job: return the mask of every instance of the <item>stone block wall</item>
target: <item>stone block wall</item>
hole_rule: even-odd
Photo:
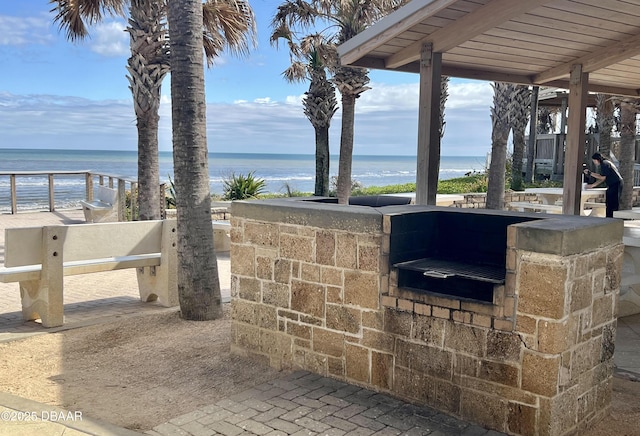
[[[617,301],[622,253],[622,224],[613,220],[574,217],[543,219],[509,226],[507,241],[507,279],[490,304],[392,288],[389,280],[392,273],[388,264],[390,226],[380,209],[345,206],[290,207],[291,203],[275,201],[261,205],[234,203],[231,238],[232,308],[232,347],[236,352],[257,357],[277,368],[299,368],[385,392],[432,407],[495,430],[517,435],[560,435],[577,433],[606,414],[610,403]],[[400,213],[406,206],[383,209]],[[467,210],[460,213],[483,213]]]

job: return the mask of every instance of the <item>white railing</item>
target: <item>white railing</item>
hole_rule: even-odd
[[[29,178],[40,177],[46,177],[48,190],[48,210],[53,213],[56,209],[55,192],[56,180],[73,178],[74,176],[84,179],[85,189],[84,195],[86,199],[90,201],[93,199],[94,183],[118,189],[120,209],[118,212],[119,221],[123,221],[137,216],[138,209],[137,202],[137,195],[130,195],[130,214],[127,214],[126,205],[126,192],[129,191],[133,193],[137,193],[137,180],[123,176],[116,175],[92,173],[89,169],[80,171],[0,171],[0,178],[9,177],[9,200],[11,213],[15,215],[18,211],[18,200],[17,179],[21,177]]]

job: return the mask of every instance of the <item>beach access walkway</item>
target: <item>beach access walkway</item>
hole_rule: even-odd
[[[418,407],[372,391],[342,382],[302,371],[297,371],[240,393],[157,426],[144,434],[155,436],[188,435],[248,435],[252,434],[283,435],[293,434],[354,435],[428,434],[437,435],[493,436],[502,434],[454,418],[427,407]],[[145,312],[175,310],[154,304],[140,302],[134,269],[65,277],[65,323],[62,327],[45,329],[39,323],[22,321],[18,283],[0,284],[0,342],[16,340],[33,335],[50,333],[137,315]],[[0,435],[15,435],[32,434],[76,436],[86,435],[133,436],[139,433],[84,416],[81,421],[44,421],[22,425],[0,420]],[[619,319],[614,357],[618,375],[630,378],[640,378],[640,314]],[[0,260],[4,261],[4,228],[83,223],[84,219],[81,209],[65,211],[10,214],[0,214]],[[17,412],[51,411],[56,408],[0,391],[0,416],[8,416]],[[230,300],[230,261],[227,253],[217,253],[223,301]]]

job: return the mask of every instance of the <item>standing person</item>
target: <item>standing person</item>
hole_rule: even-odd
[[[587,185],[587,188],[592,188],[597,186],[606,181],[607,188],[605,197],[606,203],[606,217],[613,217],[613,212],[619,210],[619,203],[623,185],[623,180],[616,166],[609,160],[605,158],[599,153],[595,152],[592,157],[593,163],[600,166],[600,173],[589,172],[589,170],[585,170],[583,171],[585,175],[589,175],[597,180],[593,183]]]

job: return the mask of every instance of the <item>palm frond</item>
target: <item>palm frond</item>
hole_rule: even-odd
[[[289,28],[299,26],[306,29],[313,25],[317,17],[317,10],[312,3],[309,3],[303,0],[287,0],[278,7],[271,24],[271,28],[277,28],[281,26],[285,26]]]
[[[49,11],[56,14],[53,22],[58,24],[60,30],[65,32],[67,39],[74,41],[83,39],[88,36],[88,26],[92,25],[102,20],[105,15],[116,16],[114,15],[124,16],[124,10],[127,0],[50,0],[49,3],[55,6]]]
[[[282,73],[285,78],[288,82],[301,82],[307,79],[308,76],[307,71],[307,65],[302,62],[292,62],[292,64]]]
[[[219,56],[226,49],[232,53],[240,56],[247,55],[251,49],[257,45],[257,28],[254,14],[247,0],[208,0],[203,6],[203,20],[205,28],[203,44],[208,65],[212,65],[215,58]]]

